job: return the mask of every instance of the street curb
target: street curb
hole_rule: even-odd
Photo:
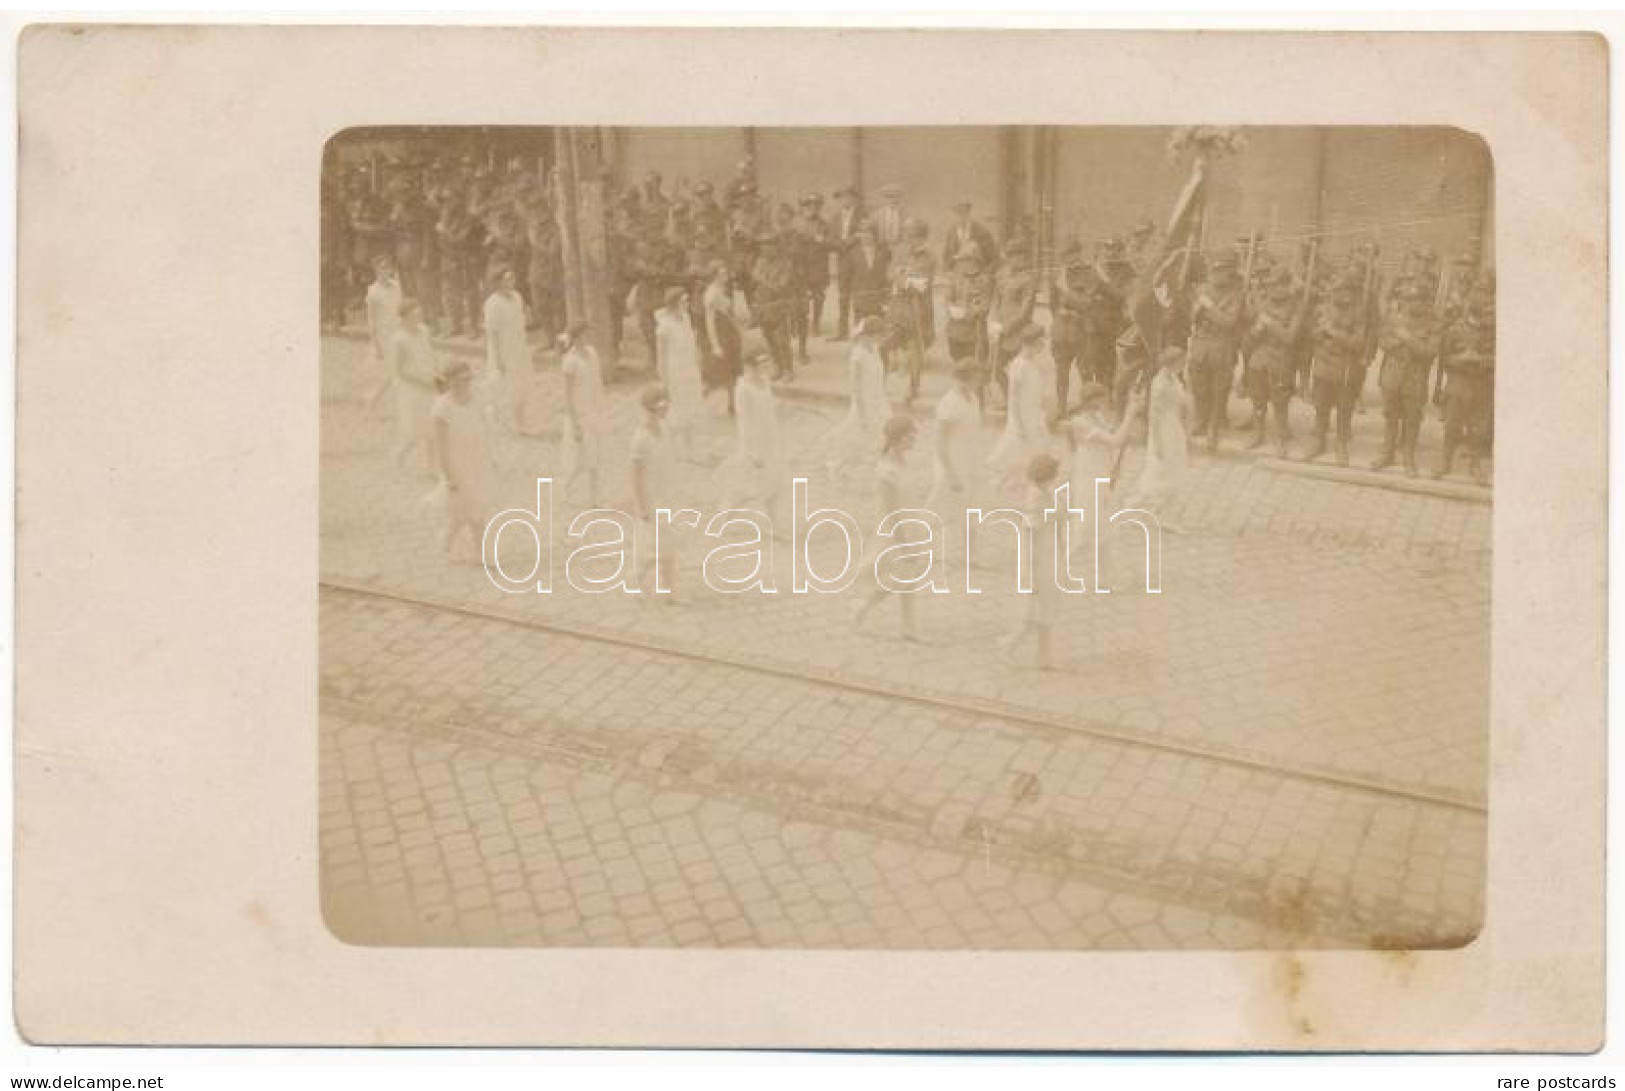
[[[1275,472],[1397,491],[1489,505],[1493,499],[1493,491],[1490,487],[1423,478],[1410,478],[1397,474],[1263,456],[1258,460],[1262,466]]]

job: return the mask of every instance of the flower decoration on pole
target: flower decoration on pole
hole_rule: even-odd
[[[1176,161],[1187,152],[1193,152],[1196,158],[1205,162],[1242,152],[1246,145],[1246,138],[1237,127],[1215,126],[1181,126],[1172,130],[1166,145],[1167,156],[1170,162]]]

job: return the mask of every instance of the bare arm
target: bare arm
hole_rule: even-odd
[[[651,519],[655,513],[650,501],[650,492],[648,480],[648,460],[639,452],[631,459],[631,486],[634,511],[640,519]]]
[[[710,345],[713,351],[721,355],[720,344],[717,333],[716,318],[717,309],[713,295],[708,292],[704,297],[704,307],[706,328]]]
[[[434,420],[434,455],[442,480],[446,483],[449,490],[456,491],[457,485],[451,473],[449,454],[449,424],[437,415]]]
[[[565,394],[565,410],[567,418],[570,423],[573,437],[579,441],[582,437],[582,425],[577,412],[578,379],[571,370],[566,370],[564,374]]]

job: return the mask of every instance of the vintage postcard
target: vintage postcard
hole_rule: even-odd
[[[998,1048],[1591,1049],[1601,1033],[1602,536],[1605,517],[1606,47],[1585,35],[1258,35],[41,27],[22,41],[19,467],[18,1010],[38,1041],[273,1041]],[[60,900],[87,873],[128,892],[94,915]],[[211,1005],[201,973],[255,978],[253,1007]],[[240,113],[204,118],[183,105],[204,88]],[[163,1000],[135,1002],[160,965],[171,978]]]

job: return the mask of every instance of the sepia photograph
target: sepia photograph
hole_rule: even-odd
[[[1607,1042],[1606,894],[1610,340],[1610,41],[1576,17],[1397,16],[1369,25],[1231,14],[1209,26],[546,26],[534,12],[510,25],[27,24],[18,41],[12,1019],[26,1065],[50,1080],[167,1080],[222,1048],[403,1050],[385,1078],[405,1087],[445,1081],[444,1061],[531,1078],[518,1051],[573,1061],[621,1051],[747,1051],[718,1063],[917,1064],[916,1050],[996,1064],[1146,1060],[1146,1078],[1221,1054],[1400,1054],[1411,1069],[1482,1051],[1594,1064]],[[1460,1077],[1510,1087],[1523,1061],[1507,1055]]]
[[[320,338],[319,863],[322,916],[339,940],[362,946],[1162,951],[1457,949],[1479,934],[1485,907],[1496,366],[1495,164],[1486,141],[1465,127],[1257,126],[622,127],[398,125],[344,128],[327,140],[309,215],[319,218]]]

